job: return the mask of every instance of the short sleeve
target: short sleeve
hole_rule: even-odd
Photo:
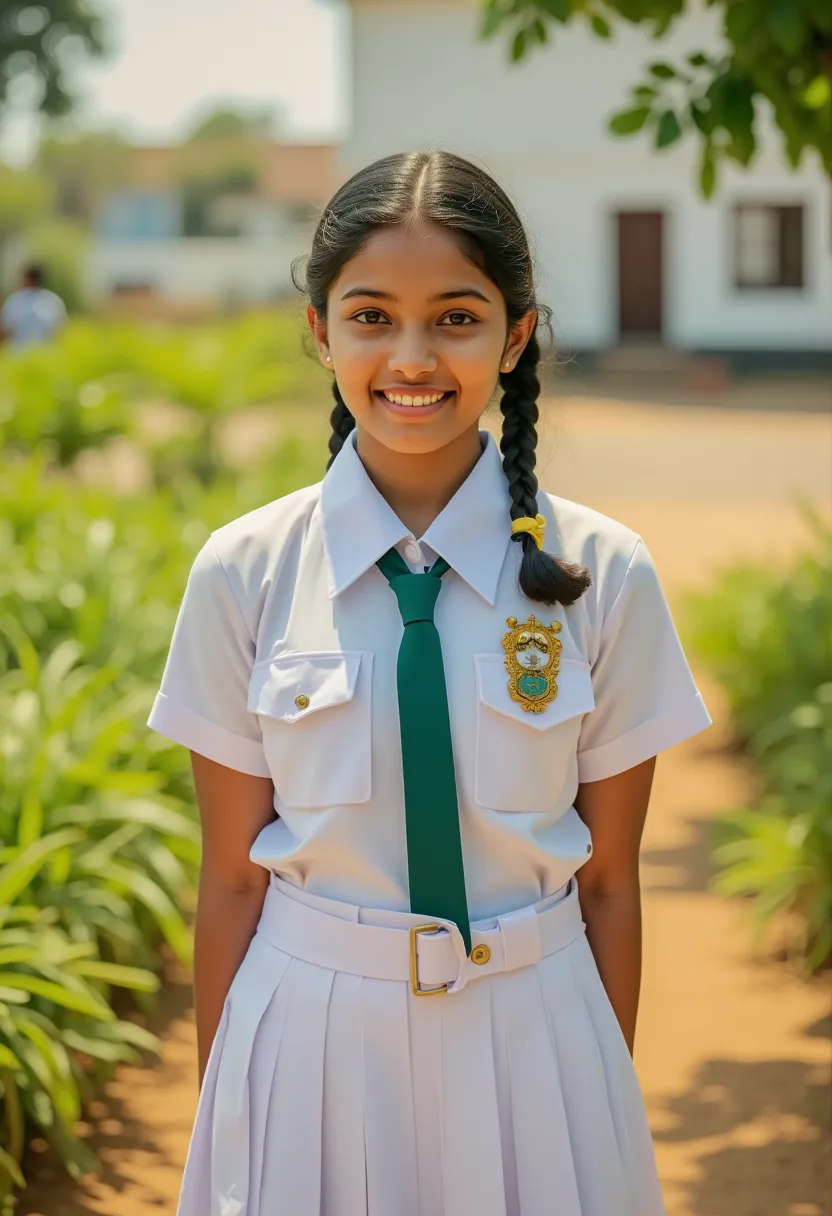
[[[712,721],[694,681],[652,558],[643,540],[639,538],[619,591],[601,627],[601,639],[592,675],[595,709],[584,717],[578,745],[578,773],[581,782],[599,780],[629,769],[710,726]]]
[[[258,718],[247,709],[248,688],[255,649],[254,641],[210,537],[194,560],[176,621],[160,688],[147,723],[151,729],[220,764],[254,776],[269,776]]]

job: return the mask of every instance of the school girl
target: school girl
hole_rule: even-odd
[[[535,470],[540,318],[526,234],[505,192],[481,168],[445,151],[391,155],[358,172],[337,191],[318,224],[307,266],[308,318],[322,365],[332,374],[332,458],[322,482],[273,501],[215,531],[194,560],[149,725],[191,750],[204,842],[196,932],[195,973],[201,1092],[179,1203],[179,1216],[660,1216],[664,1211],[649,1129],[632,1058],[640,971],[639,847],[657,753],[711,725],[678,638],[650,553],[637,532],[585,506],[539,490]],[[498,386],[503,420],[500,447],[479,422]]]

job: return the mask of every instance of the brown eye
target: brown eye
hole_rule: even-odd
[[[357,321],[362,317],[369,316],[372,318],[382,318],[383,314],[378,310],[365,309],[355,315],[353,319]],[[372,320],[363,323],[368,324],[375,324],[377,320]]]
[[[469,314],[461,312],[448,313],[445,319],[457,318],[461,318],[465,321],[469,321],[475,323],[476,319]],[[449,327],[455,327],[459,328],[465,326],[457,325],[453,325]]]

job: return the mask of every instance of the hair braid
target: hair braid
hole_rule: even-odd
[[[500,404],[503,420],[500,448],[503,455],[503,468],[510,490],[512,519],[537,515],[538,482],[535,472],[537,437],[536,425],[539,417],[537,400],[540,392],[538,369],[540,350],[537,335],[533,332],[512,372],[499,374],[503,393]],[[517,533],[511,538],[523,546],[523,555],[519,575],[520,589],[531,599],[548,604],[560,603],[567,606],[579,599],[591,584],[590,572],[584,567],[553,556],[537,548],[534,538],[529,533]]]
[[[355,420],[343,399],[336,378],[332,379],[332,393],[336,403],[330,415],[332,431],[329,442],[330,457],[326,467],[329,468],[349,435],[355,426]]]

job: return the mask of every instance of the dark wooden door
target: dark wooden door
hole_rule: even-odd
[[[663,326],[663,212],[622,212],[617,215],[619,290],[619,330],[621,338],[661,338]]]

